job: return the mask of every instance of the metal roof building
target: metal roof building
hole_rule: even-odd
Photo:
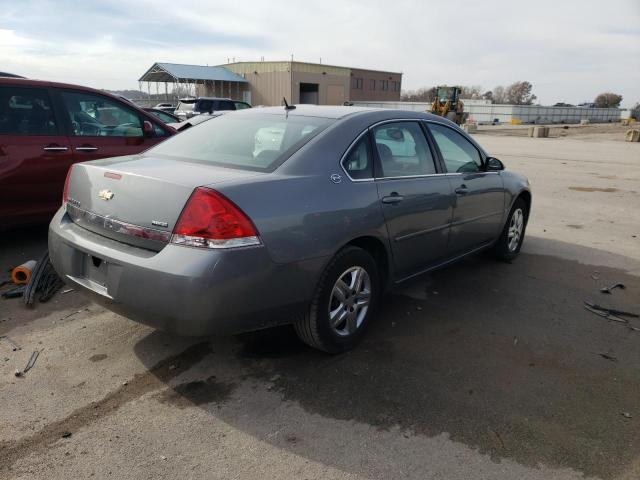
[[[172,92],[176,90],[176,85],[182,87],[180,94],[197,95],[201,89],[214,92],[215,96],[239,97],[245,86],[248,83],[246,79],[224,67],[166,63],[155,63],[139,78],[139,82],[147,82],[147,90],[151,93],[150,83],[156,83],[156,93],[161,93],[158,88],[161,83],[165,84],[164,92],[168,97],[168,85],[172,83]]]
[[[302,103],[325,105],[340,105],[350,100],[400,101],[402,73],[377,70],[361,69],[316,63],[311,63],[289,60],[283,61],[238,62],[215,66],[188,65],[168,63],[155,63],[140,77],[139,82],[147,82],[148,93],[164,94],[168,102],[170,85],[173,98],[189,95],[227,97],[257,105],[280,105],[285,97],[291,104]],[[151,83],[156,83],[155,92],[151,90]],[[160,86],[161,82],[165,84],[163,93]]]

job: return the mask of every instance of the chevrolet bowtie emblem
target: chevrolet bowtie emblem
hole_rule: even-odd
[[[106,189],[99,191],[99,198],[106,201],[110,200],[114,197],[114,193],[111,191],[107,189]]]

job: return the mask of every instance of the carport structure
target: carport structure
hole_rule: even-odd
[[[247,80],[243,77],[223,67],[165,63],[154,63],[139,79],[141,91],[142,89],[142,82],[146,82],[149,95],[151,96],[151,83],[156,83],[156,95],[161,95],[160,84],[164,83],[164,96],[166,101],[175,100],[183,96],[210,96],[227,97],[242,101],[244,93],[249,87]]]

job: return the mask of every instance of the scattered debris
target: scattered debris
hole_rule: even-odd
[[[518,338],[516,337],[514,337],[513,346],[516,346],[518,343]]]
[[[613,356],[606,353],[595,352],[591,352],[594,353],[596,355],[598,355],[605,359],[613,362],[617,362],[618,360],[617,358]]]
[[[16,267],[11,270],[11,278],[13,282],[17,285],[27,284],[36,266],[36,260],[28,260],[28,261]]]
[[[599,275],[600,272],[596,271],[595,271],[591,274],[591,278],[594,280],[598,280],[600,278]]]
[[[41,351],[35,350],[31,355],[24,369],[21,371],[17,369],[15,370],[14,375],[17,377],[23,377],[28,371],[32,369]]]
[[[55,271],[50,261],[48,250],[46,250],[39,259],[26,286],[23,297],[24,305],[33,305],[37,293],[40,292],[39,301],[43,303],[49,300],[63,285],[62,281]]]
[[[630,413],[626,412],[620,412],[622,416],[623,416],[628,419],[631,419],[632,417],[632,415]]]
[[[631,312],[605,307],[599,305],[589,301],[585,301],[585,304],[594,309],[602,311],[610,314],[630,317],[633,318],[640,318],[640,314],[638,314]]]
[[[65,294],[66,294],[71,292],[75,290],[73,288],[69,288],[69,289],[64,290],[60,293]]]
[[[21,286],[15,287],[2,293],[2,297],[7,299],[14,298],[18,298],[23,296],[25,290],[25,286],[23,285],[19,285]]]
[[[611,294],[613,289],[619,288],[623,290],[627,287],[621,283],[619,282],[612,285],[604,287],[600,289],[601,292],[607,294]]]
[[[88,311],[88,309],[83,309],[76,311],[72,312],[61,318],[59,319],[62,320],[66,319],[72,316],[83,312],[84,311]]]
[[[585,300],[584,305],[585,309],[593,313],[606,319],[614,321],[625,324],[629,329],[636,331],[640,331],[640,328],[631,325],[627,319],[621,318],[614,313],[610,310]],[[635,316],[636,314],[628,312],[624,312],[619,311],[618,315],[625,313],[629,316]]]
[[[0,339],[4,339],[11,345],[12,351],[16,351],[21,350],[21,347],[17,344],[7,335],[2,335],[1,337],[0,335]]]
[[[68,438],[72,436],[72,433],[68,431],[66,431],[61,434],[61,438]]]
[[[163,455],[162,455],[159,457],[163,460],[167,460],[167,457]]]

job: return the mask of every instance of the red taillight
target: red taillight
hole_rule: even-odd
[[[68,199],[68,191],[70,178],[73,167],[73,165],[68,168],[63,190],[62,203],[63,205],[67,203]]]
[[[173,230],[172,243],[191,246],[210,248],[225,248],[254,245],[260,244],[257,232],[251,221],[238,207],[225,197],[216,191],[202,187],[197,187],[194,191],[187,202]]]

